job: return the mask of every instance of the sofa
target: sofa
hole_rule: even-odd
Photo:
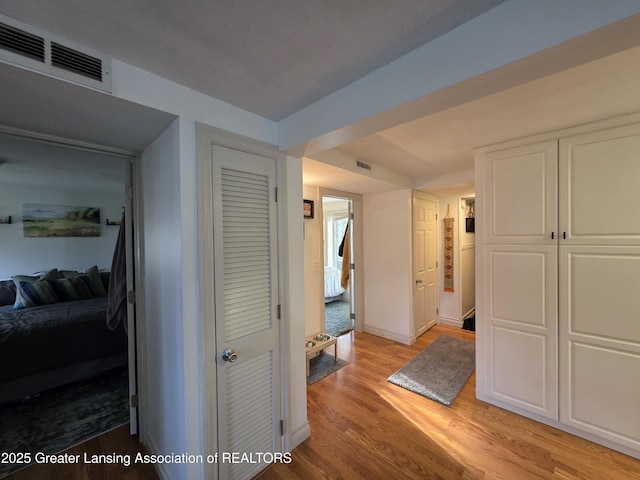
[[[0,403],[22,400],[41,392],[127,365],[127,336],[122,323],[112,331],[106,326],[107,296],[109,272],[100,272],[95,266],[83,271],[59,271],[55,269],[35,275],[16,275],[10,280],[0,281]]]

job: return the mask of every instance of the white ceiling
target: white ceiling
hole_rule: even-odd
[[[92,151],[80,148],[75,149],[46,142],[33,140],[0,133],[0,188],[3,183],[32,188],[39,188],[73,190],[87,190],[105,192],[116,192],[124,195],[124,188],[127,177],[128,159],[120,156]]]
[[[179,2],[172,0],[109,1],[90,0],[0,0],[0,12],[270,119],[279,120],[503,2],[499,0],[406,0],[391,4],[389,0],[343,1],[260,0],[249,3],[230,0]],[[640,50],[635,48],[406,123],[339,146],[340,155],[347,154],[398,175],[419,186],[448,173],[470,171],[475,147],[640,110]],[[0,64],[0,89],[11,95],[0,95],[0,124],[140,152],[176,118],[172,115],[26,71]],[[327,163],[304,159],[305,182],[360,194],[398,187],[397,183],[351,173]]]
[[[278,121],[494,7],[505,0],[403,0],[397,3],[386,0],[256,0],[248,1],[226,0],[201,0],[178,2],[174,0],[59,0],[0,0],[0,12],[153,73],[264,117]]]
[[[447,173],[472,169],[474,148],[626,114],[640,112],[640,46],[470,102],[425,117],[342,145],[338,150],[381,167],[401,173],[413,179],[419,184]]]

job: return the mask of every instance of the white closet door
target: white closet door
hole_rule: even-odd
[[[554,420],[558,418],[557,381],[557,247],[540,245],[491,245],[484,247],[487,265],[484,274],[485,297],[486,301],[484,316],[486,324],[483,334],[486,342],[486,381],[485,392],[495,399]]]
[[[569,137],[560,140],[559,176],[560,194],[560,244],[640,245],[640,216],[637,205],[640,188],[640,124]]]
[[[618,246],[561,246],[560,251],[560,419],[564,423],[640,451],[640,292],[640,247]]]
[[[640,296],[640,216],[635,205],[640,191],[640,125],[633,125],[568,137],[560,141],[559,175],[560,187],[560,229],[563,233],[560,242],[560,364],[561,420],[565,423],[640,451]]]
[[[250,479],[266,466],[255,454],[281,451],[280,432],[279,326],[277,316],[277,253],[275,191],[276,181],[276,167],[274,159],[213,145],[213,187],[215,274],[215,308],[216,344],[218,427],[218,447],[220,452],[254,454],[254,457],[238,462],[218,462],[220,479]],[[230,352],[225,360],[224,352]]]
[[[491,152],[485,154],[486,181],[485,242],[491,244],[499,243],[518,244],[555,244],[557,231],[557,162],[558,148],[556,139],[551,141]]]

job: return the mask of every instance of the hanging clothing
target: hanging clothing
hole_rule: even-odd
[[[345,244],[345,241],[347,237],[349,230],[348,226],[349,226],[347,222],[347,227],[343,236],[343,238],[339,247],[338,251],[338,255],[339,257],[343,257],[344,248]]]
[[[127,290],[126,267],[126,230],[124,213],[121,220],[119,233],[113,257],[109,279],[109,284],[107,302],[107,327],[111,330],[115,330],[122,320],[126,331],[127,327]]]
[[[349,288],[350,271],[350,267],[351,263],[350,258],[350,236],[349,232],[350,228],[348,223],[345,233],[341,247],[342,249],[342,254],[343,262],[342,260],[341,281],[341,285],[345,290]]]

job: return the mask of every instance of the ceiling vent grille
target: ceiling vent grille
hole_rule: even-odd
[[[102,81],[102,61],[98,58],[93,57],[55,42],[51,42],[51,65],[94,79],[98,81]]]
[[[0,47],[17,54],[23,55],[41,62],[45,62],[45,41],[42,37],[31,34],[5,24],[0,23]]]
[[[6,16],[0,14],[0,62],[8,63],[47,75],[111,93],[110,58],[100,53],[58,37]]]
[[[361,161],[356,161],[356,165],[357,167],[371,171],[372,169],[371,165],[368,164]]]

